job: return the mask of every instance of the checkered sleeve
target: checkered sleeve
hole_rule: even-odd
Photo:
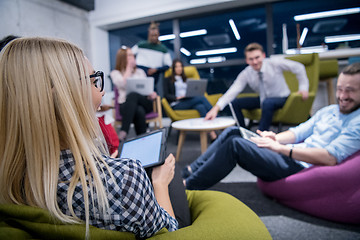
[[[124,225],[126,230],[139,235],[142,237],[149,237],[164,227],[171,231],[177,230],[178,225],[177,221],[168,214],[164,209],[160,207],[156,200],[151,183],[144,169],[138,161],[128,160],[123,177],[121,186],[122,192],[122,202],[124,210],[123,214],[124,218]]]
[[[178,226],[176,219],[172,218],[165,210],[158,205],[149,179],[145,171],[139,161],[128,159],[116,159],[106,158],[108,169],[103,165],[98,166],[102,169],[101,178],[106,188],[109,202],[109,210],[107,215],[103,217],[98,208],[97,201],[89,201],[90,209],[90,224],[96,227],[105,229],[131,232],[141,237],[150,237],[164,227],[171,231],[176,230]],[[67,205],[67,194],[71,178],[74,172],[74,161],[70,151],[66,150],[61,152],[58,189],[57,196],[59,206],[65,214],[71,215]],[[81,184],[76,185],[72,201],[72,206],[76,216],[85,221],[85,207]],[[111,178],[108,171],[112,172],[114,178]]]

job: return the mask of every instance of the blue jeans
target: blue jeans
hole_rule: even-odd
[[[205,117],[206,113],[212,108],[212,106],[204,96],[195,96],[197,97],[186,98],[179,101],[180,102],[175,105],[171,107],[175,110],[179,110],[196,109],[199,113],[201,117]]]
[[[279,98],[266,98],[263,103],[261,107],[260,105],[260,98],[258,97],[246,97],[242,98],[236,98],[236,99],[232,101],[233,106],[240,126],[245,127],[244,118],[241,109],[246,109],[250,110],[260,108],[260,106],[262,110],[261,118],[259,124],[259,130],[263,131],[265,130],[269,130],[269,129],[271,125],[274,112],[285,104],[287,97]]]
[[[240,137],[239,131],[238,127],[229,127],[220,134],[216,141],[208,148],[206,152],[190,165],[192,173],[186,180],[186,188],[192,190],[196,189],[201,190],[209,188],[218,182],[230,173],[237,164],[244,169],[250,172],[264,181],[273,181],[287,177],[298,172],[304,168],[302,165],[287,156],[279,154],[266,148],[259,148],[253,143]]]

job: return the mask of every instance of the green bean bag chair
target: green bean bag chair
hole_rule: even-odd
[[[186,191],[192,217],[192,225],[173,232],[168,232],[165,228],[149,239],[204,239],[208,240],[215,239],[271,239],[269,232],[258,216],[244,204],[237,199],[226,193],[214,191]],[[4,240],[9,239],[13,240],[18,239],[85,239],[85,225],[81,224],[65,225],[52,218],[46,210],[34,207],[14,205],[0,205],[0,239]],[[90,239],[136,239],[132,233],[99,229],[91,226],[90,229]]]

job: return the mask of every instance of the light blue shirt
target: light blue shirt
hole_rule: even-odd
[[[339,163],[360,149],[360,108],[349,114],[344,114],[340,113],[338,105],[330,105],[319,110],[312,118],[296,127],[288,129],[296,135],[296,143],[293,147],[318,148],[324,148],[337,159],[337,163]]]

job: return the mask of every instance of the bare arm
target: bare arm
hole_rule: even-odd
[[[175,218],[175,216],[170,199],[169,195],[168,186],[174,176],[175,166],[175,159],[174,157],[171,153],[166,159],[164,164],[160,166],[153,169],[152,176],[152,180],[154,191],[155,196],[157,201],[160,206],[168,212],[171,216]]]
[[[258,147],[263,147],[284,155],[289,156],[292,149],[292,158],[309,163],[315,165],[325,165],[329,166],[336,165],[336,159],[333,155],[329,154],[327,150],[320,148],[291,148],[291,147],[283,144],[294,143],[295,139],[295,135],[290,131],[286,131],[275,135],[270,132],[265,132],[257,131],[264,138],[253,138],[254,142],[256,143]]]
[[[216,118],[217,115],[220,109],[221,108],[217,105],[216,105],[206,114],[205,119],[206,120],[211,120],[215,118]]]

